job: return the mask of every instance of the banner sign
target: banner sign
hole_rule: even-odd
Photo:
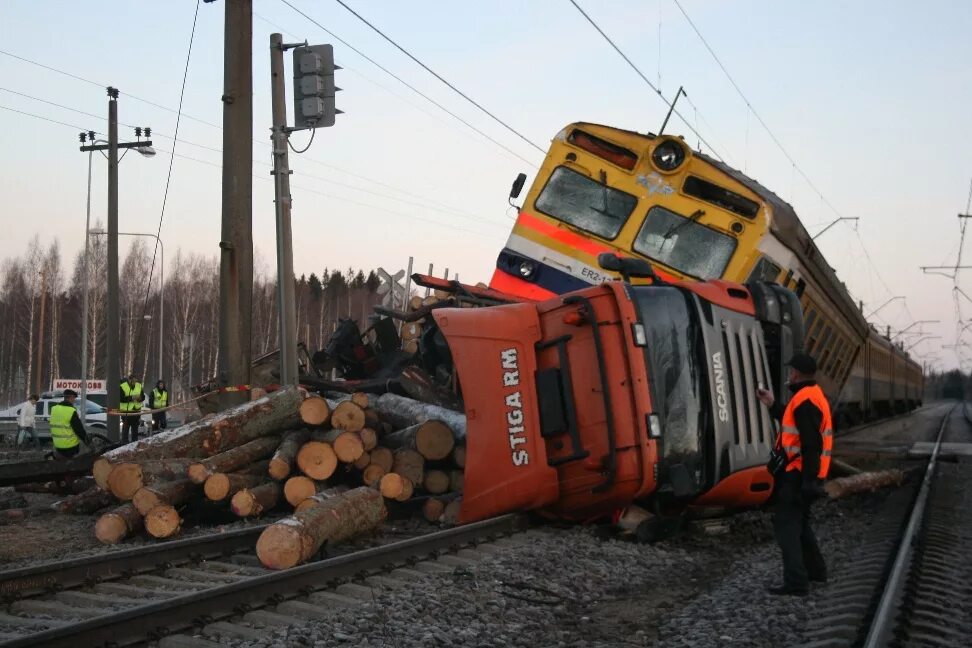
[[[57,390],[72,389],[76,391],[81,389],[82,385],[81,379],[55,378],[52,384],[52,390]],[[107,381],[103,379],[87,379],[87,391],[91,392],[96,391],[106,391]]]

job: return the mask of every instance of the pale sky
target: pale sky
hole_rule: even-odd
[[[854,296],[872,310],[894,295],[907,296],[881,310],[875,320],[901,330],[915,319],[940,319],[922,330],[942,338],[924,341],[914,349],[947,368],[958,366],[955,344],[956,310],[950,278],[923,275],[918,266],[956,262],[960,212],[965,212],[972,169],[971,2],[682,0],[682,5],[773,133],[822,194],[844,216],[860,217],[858,225],[839,223],[817,241]],[[292,0],[293,4],[361,51],[533,164],[528,164],[467,128],[331,37],[278,0],[254,0],[254,236],[264,271],[273,269],[273,206],[269,167],[269,33],[282,29],[287,39],[335,44],[342,111],[336,127],[320,131],[308,154],[291,156],[295,270],[299,275],[328,267],[403,268],[411,254],[418,269],[447,267],[465,281],[488,281],[513,219],[505,197],[517,172],[532,174],[543,155],[482,114],[377,36],[332,0]],[[78,151],[77,127],[105,132],[106,116],[106,84],[120,88],[120,122],[153,127],[158,154],[153,160],[131,155],[121,164],[120,225],[122,231],[155,232],[159,217],[176,115],[126,95],[175,109],[178,101],[195,2],[3,0],[0,9],[0,106],[67,123],[61,126],[0,108],[1,259],[19,253],[34,234],[59,238],[66,258],[71,260],[83,241],[86,160]],[[349,4],[435,70],[542,148],[567,122],[590,121],[641,131],[658,131],[666,109],[661,101],[566,0],[480,2],[349,0]],[[813,234],[837,217],[791,165],[753,116],[671,0],[578,1],[667,97],[684,84],[692,104],[680,104],[684,114],[721,156],[791,201]],[[221,141],[221,122],[223,7],[220,1],[200,7],[176,152],[192,158],[176,157],[161,236],[171,257],[177,247],[216,256],[220,225],[220,153]],[[105,219],[105,163],[95,157],[92,218]],[[95,82],[87,83],[19,61],[9,53]],[[697,143],[685,125],[676,120],[667,129]],[[964,273],[957,284],[972,296],[972,274]],[[972,303],[959,296],[964,317],[972,317]],[[293,144],[301,148],[308,134],[297,133]],[[68,106],[62,109],[16,93]]]

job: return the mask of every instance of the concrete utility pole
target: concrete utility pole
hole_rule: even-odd
[[[297,45],[284,45],[281,34],[275,33],[270,36],[272,99],[272,120],[273,173],[275,181],[276,230],[277,238],[277,296],[279,319],[280,361],[280,384],[285,385],[296,385],[298,381],[297,354],[296,340],[297,334],[292,243],[290,177],[287,126],[284,51]]]
[[[222,216],[220,248],[220,306],[219,319],[218,382],[221,386],[249,385],[251,365],[251,322],[253,270],[252,209],[252,0],[225,0],[224,47]],[[220,409],[248,400],[248,392],[223,392],[219,396]]]
[[[117,101],[119,92],[116,88],[108,87],[107,91],[109,98],[109,128],[107,144],[99,144],[93,141],[91,145],[79,147],[82,152],[103,151],[108,150],[107,274],[107,308],[106,323],[107,345],[107,405],[110,410],[117,410],[120,403],[118,387],[121,381],[120,350],[119,276],[118,271],[118,149],[147,149],[153,143],[149,140],[139,140],[135,142],[118,143],[118,130]],[[108,415],[107,420],[107,432],[110,439],[116,441],[120,439],[120,420],[118,415]],[[146,129],[147,137],[151,130]],[[141,130],[136,131],[140,137]]]

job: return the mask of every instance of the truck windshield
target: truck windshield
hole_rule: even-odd
[[[662,428],[662,461],[667,464],[683,463],[695,479],[696,484],[702,484],[703,459],[702,455],[706,413],[703,406],[706,401],[699,361],[702,338],[691,296],[674,287],[654,286],[632,288],[641,323],[646,333],[645,353],[651,388],[651,396],[655,414],[660,417]]]

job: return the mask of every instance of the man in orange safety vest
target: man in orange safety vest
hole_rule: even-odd
[[[794,355],[788,363],[790,367],[789,389],[793,394],[784,410],[775,400],[771,392],[761,389],[756,393],[759,399],[781,423],[781,430],[776,442],[776,450],[779,460],[776,464],[773,502],[775,510],[773,520],[775,535],[783,558],[783,584],[769,588],[770,594],[807,596],[810,582],[827,582],[827,568],[811,526],[811,505],[823,492],[822,483],[829,471],[833,440],[833,427],[829,402],[815,379],[817,364],[813,357],[801,353]]]

